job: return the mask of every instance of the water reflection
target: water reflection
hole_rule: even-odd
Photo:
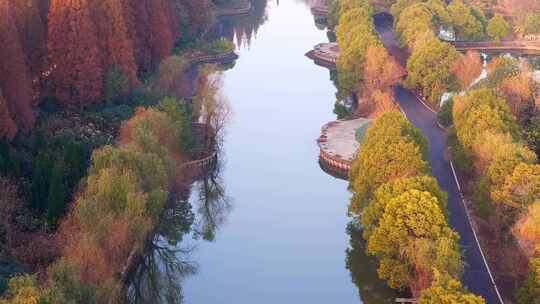
[[[386,282],[378,278],[377,270],[377,260],[373,257],[367,256],[365,252],[366,250],[366,243],[362,236],[361,230],[350,223],[347,227],[347,232],[350,237],[350,246],[346,251],[346,267],[350,272],[353,283],[358,287],[359,296],[364,304],[373,304],[394,303],[397,293],[387,286]]]
[[[267,0],[252,0],[253,8],[249,14],[242,16],[220,17],[218,21],[207,34],[206,38],[209,39],[225,38],[236,42],[238,48],[247,47],[249,48],[252,40],[256,35],[260,26],[266,22],[268,18],[266,12]]]
[[[204,177],[201,181],[197,182],[198,191],[198,197],[196,203],[197,215],[193,230],[195,239],[201,237],[201,238],[207,241],[214,241],[216,232],[225,222],[232,209],[231,198],[226,195],[223,180],[219,173],[221,169],[218,164],[218,168],[213,173],[208,176]]]
[[[194,215],[188,202],[189,194],[172,194],[169,202],[170,206],[165,213],[153,239],[147,246],[146,254],[142,258],[138,267],[131,280],[131,284],[128,290],[128,303],[182,303],[183,299],[182,290],[182,282],[184,278],[197,272],[197,264],[190,260],[190,255],[195,246],[183,243],[184,237],[189,233],[194,222]]]
[[[220,174],[220,166],[217,165],[216,169],[193,184],[191,188],[183,192],[171,194],[168,207],[163,216],[153,239],[147,246],[146,253],[142,258],[139,266],[133,275],[128,290],[128,302],[136,304],[141,303],[183,303],[182,285],[184,279],[197,273],[198,269],[197,263],[191,259],[191,254],[195,251],[200,240],[213,241],[221,225],[226,222],[227,217],[232,209],[231,199],[226,195]]]

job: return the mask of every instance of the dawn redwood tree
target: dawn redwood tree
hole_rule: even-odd
[[[171,4],[169,0],[146,0],[149,26],[149,42],[152,47],[151,50],[151,54],[152,66],[156,66],[165,58],[169,56],[174,46],[175,38],[175,31],[172,27],[173,22],[171,13],[172,9]]]
[[[92,18],[94,22],[102,59],[102,65],[106,74],[116,67],[127,77],[131,86],[135,86],[138,82],[137,75],[137,67],[133,51],[132,42],[129,38],[126,23],[124,17],[124,7],[120,1],[116,0],[103,0],[99,1],[89,1],[89,5],[92,14]]]
[[[46,18],[44,19],[40,10],[40,2],[44,2],[46,1],[34,0],[27,0],[23,1],[19,0],[8,0],[11,6],[13,14],[18,31],[21,44],[25,54],[28,59],[29,70],[33,77],[37,77],[41,71],[46,58],[47,51],[46,38],[47,33],[46,26]]]
[[[20,129],[27,130],[31,129],[34,125],[35,121],[35,114],[32,103],[33,99],[33,92],[31,79],[28,71],[27,60],[20,42],[15,22],[13,9],[7,0],[2,0],[0,3],[0,40],[3,44],[0,48],[0,88],[3,92],[7,107],[12,118]],[[13,131],[9,131],[9,135],[13,136]]]
[[[150,33],[149,16],[146,3],[148,1],[140,0],[122,0],[121,3],[123,7],[124,19],[126,26],[127,35],[132,42],[133,52],[138,67],[138,71],[144,73],[149,71],[151,67],[152,54],[151,49],[152,47],[150,43]]]
[[[100,102],[102,95],[103,72],[95,26],[92,20],[87,0],[52,0],[49,15],[48,40],[49,61],[52,81],[52,88],[58,100],[64,107],[77,108],[81,109],[93,103]]]

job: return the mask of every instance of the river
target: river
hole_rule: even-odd
[[[349,229],[347,182],[328,175],[319,166],[317,140],[322,125],[337,118],[332,112],[336,93],[328,70],[315,65],[303,55],[316,44],[327,40],[326,32],[316,28],[308,6],[300,1],[289,0],[272,2],[257,0],[255,10],[250,16],[222,21],[216,31],[220,34],[236,40],[240,57],[235,66],[224,73],[223,94],[229,100],[233,113],[224,139],[219,169],[209,177],[195,183],[189,193],[178,195],[164,218],[149,251],[135,275],[129,293],[131,303],[194,303],[198,304],[243,303],[392,303],[396,295],[376,276],[376,261],[365,256],[359,232]]]

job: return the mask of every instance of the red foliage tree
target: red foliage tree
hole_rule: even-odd
[[[30,0],[23,1],[17,0],[8,0],[8,1],[13,9],[15,23],[17,27],[21,44],[29,63],[29,69],[33,77],[39,76],[45,60],[47,51],[46,40],[46,20],[42,18],[39,3],[44,1]]]
[[[5,100],[11,116],[19,127],[27,130],[32,128],[35,122],[35,112],[33,111],[32,104],[33,95],[32,84],[28,71],[26,59],[21,45],[19,40],[18,33],[15,23],[13,9],[7,0],[0,0],[0,40],[3,44],[0,48],[0,87],[3,91]]]
[[[49,14],[48,45],[52,86],[60,103],[66,107],[76,107],[81,108],[101,100],[102,90],[103,74],[95,27],[91,19],[90,11],[86,0],[52,0]]]
[[[137,68],[133,51],[132,42],[128,34],[126,23],[124,16],[124,7],[120,1],[114,0],[102,0],[100,1],[92,1],[89,3],[98,38],[98,43],[101,51],[103,67],[118,67],[129,80],[132,87],[138,83],[137,74]]]
[[[150,36],[149,42],[152,47],[151,52],[152,66],[155,66],[161,62],[161,60],[169,56],[174,46],[175,32],[171,26],[173,22],[171,13],[172,11],[170,0],[146,0],[148,16]]]
[[[149,25],[149,19],[145,1],[137,0],[122,0],[121,3],[123,7],[124,15],[124,19],[126,26],[127,34],[132,43],[133,53],[140,72],[146,72],[150,70],[151,66],[151,53]]]

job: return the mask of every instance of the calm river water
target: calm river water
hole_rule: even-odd
[[[190,195],[178,196],[176,207],[168,212],[149,253],[135,276],[130,292],[131,303],[192,303],[196,304],[247,303],[392,303],[395,296],[376,276],[374,261],[365,256],[358,232],[350,233],[348,228],[347,205],[350,197],[346,182],[327,175],[319,166],[316,140],[323,124],[337,118],[333,113],[335,89],[330,79],[329,71],[314,64],[303,55],[316,44],[327,40],[326,32],[317,29],[307,5],[300,1],[289,0],[273,2],[258,0],[255,11],[248,17],[223,21],[216,31],[223,35],[236,37],[240,58],[234,67],[224,73],[223,94],[230,100],[233,116],[224,139],[221,167],[214,175],[193,185]]]

